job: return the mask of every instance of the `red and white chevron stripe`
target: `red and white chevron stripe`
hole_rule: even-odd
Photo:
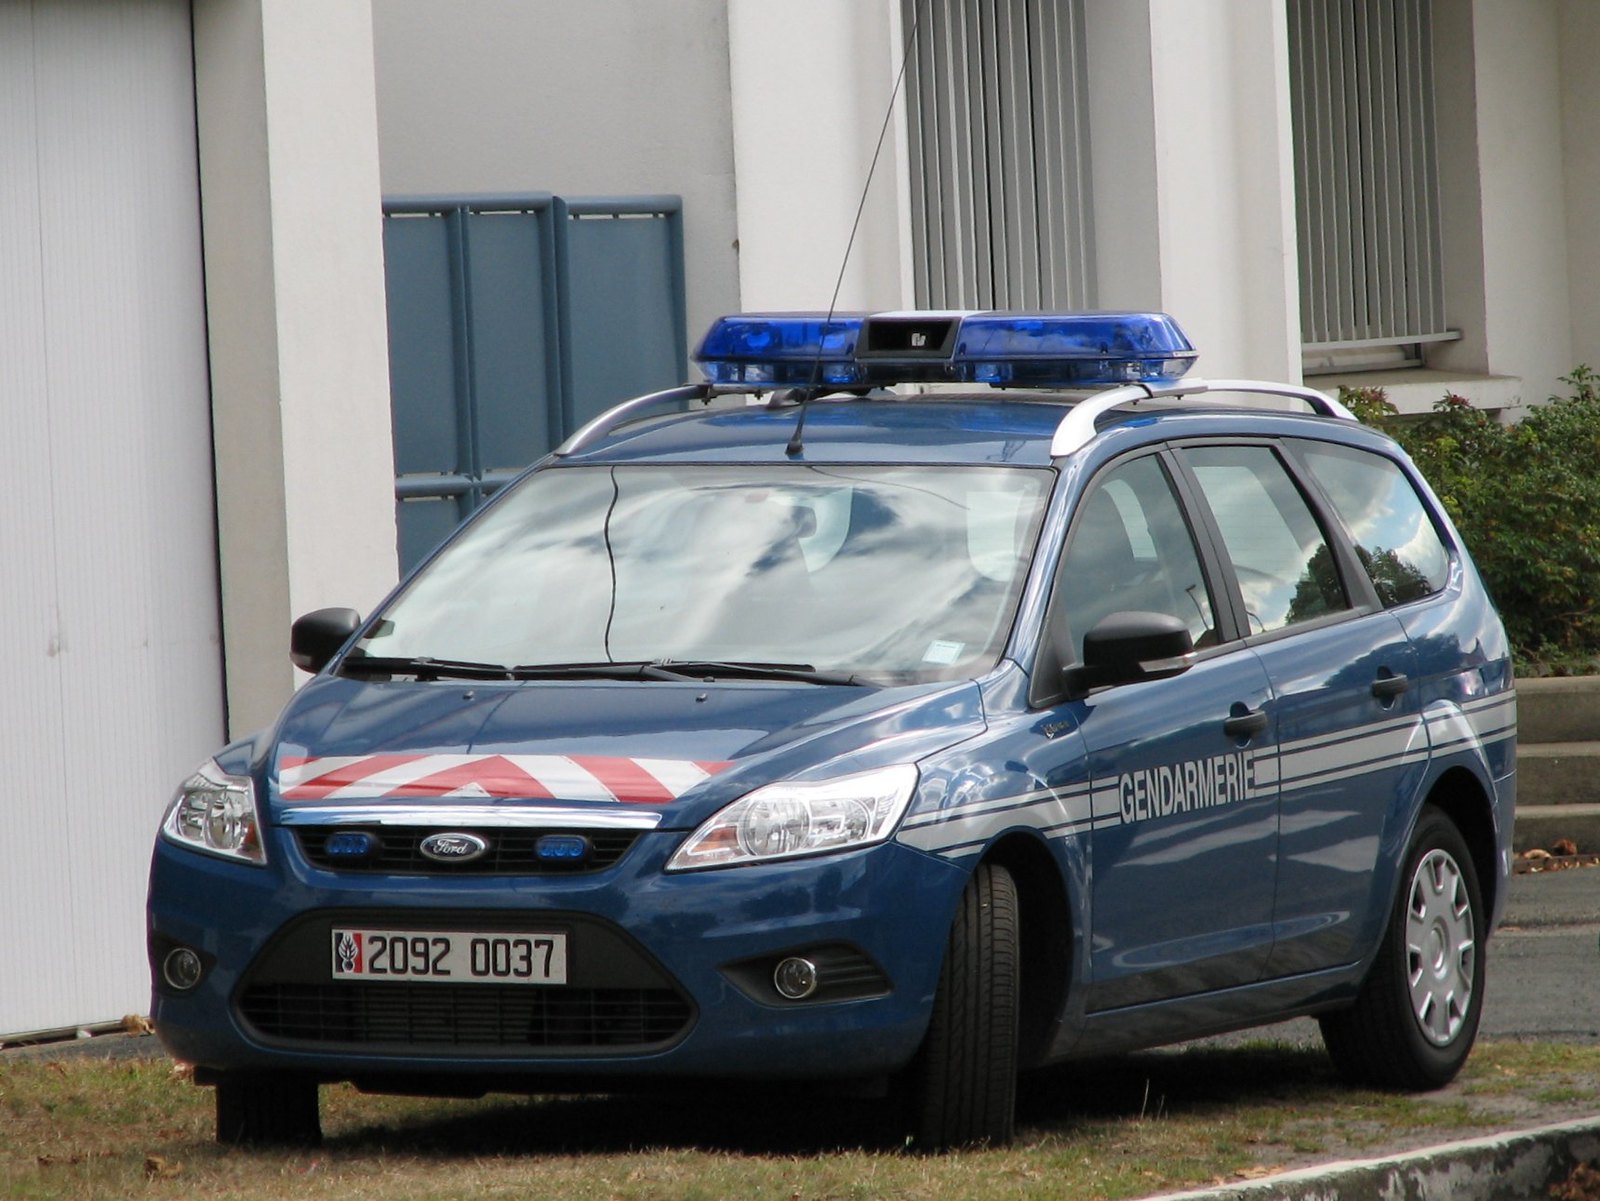
[[[418,753],[315,757],[279,757],[278,786],[285,801],[427,797],[550,799],[648,804],[670,803],[730,764],[723,762],[593,756]]]

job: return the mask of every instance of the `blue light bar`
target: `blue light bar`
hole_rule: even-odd
[[[1084,387],[1142,382],[1157,383],[1181,377],[1198,357],[1186,336],[1170,317],[1157,313],[1098,313],[1047,315],[980,313],[965,318],[952,359],[953,375],[962,381],[1004,386]]]
[[[722,317],[712,324],[693,356],[712,384],[808,386],[813,385],[859,385],[865,381],[867,371],[854,359],[863,319],[859,315],[793,314],[749,314]]]
[[[918,381],[975,383],[1003,387],[1083,388],[1139,382],[1162,383],[1182,377],[1198,356],[1173,319],[1161,313],[1020,314],[1003,312],[834,315],[815,313],[737,315],[718,319],[693,355],[712,384],[755,386],[860,386]]]

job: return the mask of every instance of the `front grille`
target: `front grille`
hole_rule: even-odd
[[[401,827],[348,825],[335,827],[296,827],[296,832],[303,854],[318,868],[332,871],[424,875],[565,875],[600,871],[616,864],[638,839],[638,831],[620,830],[524,829],[480,829],[449,827],[451,831],[475,833],[489,844],[489,852],[469,862],[438,861],[422,855],[419,844],[427,836],[441,831],[444,827]],[[581,835],[589,841],[589,853],[580,860],[540,860],[534,851],[539,840],[546,835]],[[326,850],[328,840],[335,834],[360,831],[376,842],[375,851],[360,859],[330,856]]]
[[[448,1049],[516,1050],[523,1048],[542,1051],[646,1049],[673,1041],[687,1027],[693,1014],[688,1003],[672,989],[589,988],[475,985],[329,983],[325,984],[259,984],[248,987],[240,999],[240,1014],[266,1038],[305,1043],[403,1046],[409,1050]]]

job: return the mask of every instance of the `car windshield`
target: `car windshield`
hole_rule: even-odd
[[[390,661],[421,659],[518,667],[660,662],[790,665],[882,684],[953,679],[980,673],[995,664],[1006,642],[1052,476],[1044,469],[983,466],[651,465],[553,467],[524,478],[407,586],[359,645],[356,654]]]

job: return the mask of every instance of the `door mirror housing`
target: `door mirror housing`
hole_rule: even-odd
[[[361,615],[353,609],[336,607],[321,609],[304,614],[294,621],[291,628],[290,658],[295,667],[314,674],[321,670],[343,646],[362,624]]]
[[[1064,687],[1070,697],[1079,698],[1096,688],[1175,676],[1189,669],[1193,661],[1193,641],[1185,622],[1169,614],[1139,611],[1121,611],[1102,618],[1084,636],[1083,662],[1064,669]]]

